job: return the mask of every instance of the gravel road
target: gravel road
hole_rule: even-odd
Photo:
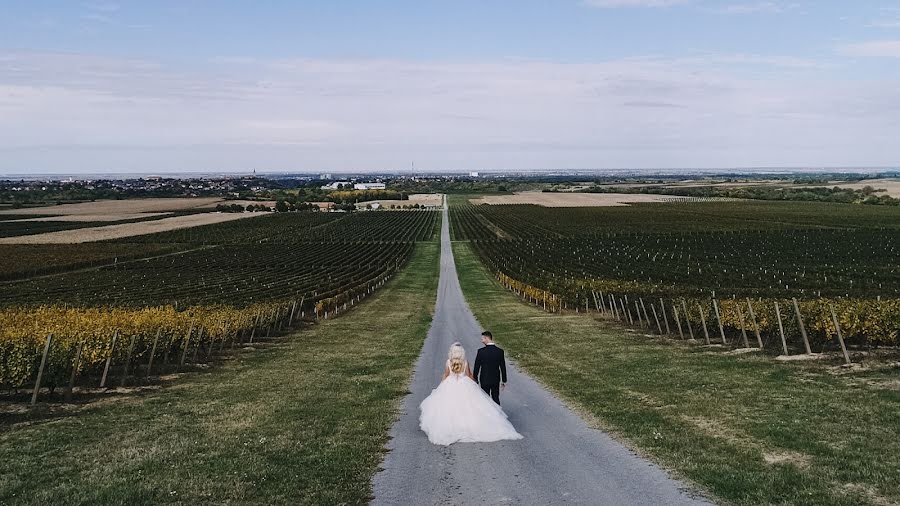
[[[468,307],[461,291],[450,245],[448,213],[445,208],[441,233],[441,262],[436,314],[415,369],[408,396],[404,400],[400,417],[393,427],[382,470],[373,478],[374,504],[407,505],[458,504],[553,504],[668,505],[709,504],[683,484],[670,478],[664,470],[636,455],[601,431],[590,428],[582,419],[531,378],[509,363],[509,386],[501,395],[501,402],[512,423],[523,436],[524,440],[493,443],[458,443],[447,447],[432,445],[418,426],[419,404],[439,382],[449,346],[457,339],[465,346],[470,364],[480,343],[481,328]],[[494,335],[498,344],[503,347],[503,335]]]

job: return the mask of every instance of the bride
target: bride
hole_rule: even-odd
[[[465,351],[458,341],[451,346],[441,382],[421,404],[420,427],[428,436],[429,441],[434,444],[447,445],[457,442],[488,442],[519,439],[523,437],[515,429],[507,419],[507,415],[475,382],[465,357]]]

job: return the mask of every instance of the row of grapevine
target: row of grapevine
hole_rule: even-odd
[[[681,339],[702,340],[707,344],[732,345],[746,347],[772,348],[787,355],[793,348],[809,353],[847,344],[897,346],[900,342],[900,299],[881,300],[833,299],[822,298],[809,300],[760,298],[726,299],[673,298],[614,293],[592,290],[580,304],[568,305],[557,295],[519,281],[503,273],[497,273],[497,280],[508,289],[529,302],[548,311],[598,312],[627,325],[639,326],[662,335],[678,335]]]
[[[226,346],[271,336],[277,331],[298,321],[334,318],[383,286],[397,270],[399,263],[387,273],[344,292],[326,298],[272,301],[238,307],[223,305],[194,306],[181,311],[170,305],[138,308],[112,307],[75,307],[49,306],[0,308],[0,385],[9,388],[20,388],[36,381],[39,371],[43,386],[54,388],[68,380],[74,383],[78,375],[102,376],[99,386],[104,387],[110,363],[126,368],[120,374],[123,383],[130,372],[129,365],[146,364],[143,374],[150,375],[153,361],[162,366],[209,359],[215,349],[221,350]],[[42,352],[49,341],[46,356]]]
[[[333,318],[375,291],[409,262],[417,241],[431,239],[436,228],[437,212],[405,212],[328,215],[312,213],[286,213],[140,237],[140,245],[180,250],[174,253],[134,260],[114,261],[100,268],[0,283],[0,386],[15,389],[41,384],[51,388],[83,378],[88,384],[109,386],[108,373],[124,380],[138,371],[149,376],[152,364],[172,366],[207,360],[219,349],[272,334],[273,329],[299,321]],[[95,249],[121,250],[122,242],[96,243]]]
[[[833,306],[849,341],[896,345],[900,319],[900,215],[895,209],[893,220],[877,221],[867,211],[841,205],[831,213],[847,213],[840,227],[832,214],[817,218],[800,206],[800,211],[781,202],[771,210],[766,203],[720,202],[708,203],[655,204],[622,208],[586,208],[552,209],[524,205],[482,206],[462,205],[452,209],[452,231],[457,239],[467,239],[481,259],[507,287],[548,310],[583,310],[598,292],[639,300],[685,300],[682,318],[701,329],[703,310],[712,315],[711,300],[720,300],[724,332],[746,331],[735,301],[752,300],[757,312],[759,329],[763,335],[776,335],[774,307],[797,298],[813,344],[834,344],[836,333],[829,310]],[[802,333],[788,323],[788,334],[798,337]],[[643,229],[637,228],[636,216],[645,221]],[[760,215],[777,221],[762,222]],[[884,218],[884,211],[878,210],[876,218]]]

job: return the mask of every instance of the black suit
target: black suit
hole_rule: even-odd
[[[502,349],[493,344],[489,344],[478,350],[475,361],[473,375],[484,391],[489,394],[496,403],[500,404],[499,400],[500,384],[507,382],[507,374],[504,353]]]

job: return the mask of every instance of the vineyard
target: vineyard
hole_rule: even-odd
[[[471,241],[476,252],[506,286],[548,310],[599,311],[660,333],[672,333],[700,339],[745,343],[747,332],[759,346],[785,337],[784,352],[788,346],[822,346],[836,342],[838,324],[848,340],[870,344],[897,344],[900,325],[900,213],[897,209],[824,203],[692,202],[597,208],[546,208],[528,205],[457,205],[451,208],[453,238]]]
[[[40,380],[42,385],[52,389],[66,384],[71,389],[78,379],[109,386],[108,377],[115,373],[122,383],[140,369],[143,376],[163,368],[205,361],[222,348],[273,335],[280,329],[301,320],[329,318],[350,308],[381,286],[409,260],[417,242],[432,239],[439,221],[438,213],[427,211],[356,213],[286,213],[106,242],[75,245],[74,254],[83,249],[92,253],[89,259],[64,263],[59,248],[47,248],[58,269],[101,263],[100,267],[3,282],[0,298],[0,386],[19,389]],[[41,256],[38,248],[27,249],[34,256]]]

